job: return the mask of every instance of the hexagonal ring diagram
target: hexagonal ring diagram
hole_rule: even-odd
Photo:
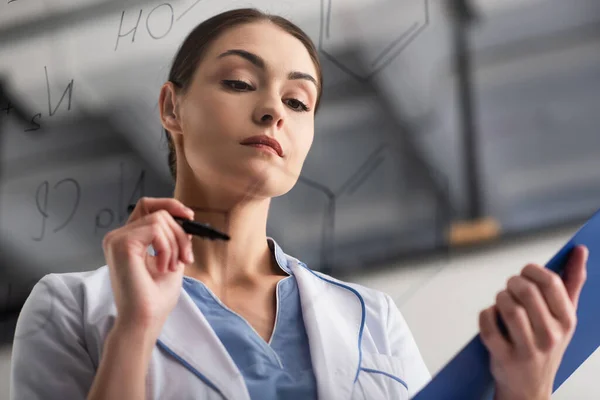
[[[375,10],[379,9],[386,10],[383,6],[389,6],[389,0],[321,0],[321,28],[319,40],[319,48],[324,55],[339,67],[351,75],[360,80],[368,79],[386,66],[417,38],[420,33],[429,25],[429,0],[395,0],[389,13],[384,13],[376,18],[370,17],[368,12],[364,12],[365,3]],[[367,53],[362,54],[363,58],[359,60],[351,54],[345,54],[342,49],[350,44],[357,37],[351,38],[358,32],[368,35],[381,30],[381,26],[388,27],[386,32],[392,32],[391,36],[387,34],[383,40],[375,45],[370,43],[366,48]],[[351,10],[358,10],[359,3],[362,7],[363,12]]]

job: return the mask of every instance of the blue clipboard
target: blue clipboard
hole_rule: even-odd
[[[576,233],[568,242],[545,266],[561,275],[571,250],[578,245],[586,245],[590,251],[587,266],[587,278],[581,293],[577,310],[578,322],[574,335],[565,353],[554,381],[553,392],[557,390],[587,358],[591,356],[600,345],[600,209]],[[489,400],[493,398],[494,381],[489,369],[489,354],[478,334],[419,392],[411,399],[416,400]]]

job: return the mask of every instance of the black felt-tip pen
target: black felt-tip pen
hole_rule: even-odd
[[[173,216],[174,219],[180,223],[183,229],[186,233],[201,237],[207,238],[213,240],[217,239],[222,240],[230,240],[230,237],[226,234],[215,229],[208,224],[200,223],[189,219],[176,216]],[[128,207],[128,213],[131,213],[135,208],[135,204],[130,204]]]

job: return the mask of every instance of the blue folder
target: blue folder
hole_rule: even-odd
[[[587,278],[581,293],[577,310],[578,322],[574,335],[565,353],[554,381],[553,392],[560,387],[583,362],[592,355],[600,345],[600,211],[597,211],[577,232],[559,252],[545,266],[561,275],[572,249],[578,245],[586,245],[590,251],[587,266]],[[419,393],[411,399],[416,400],[472,400],[488,400],[493,398],[494,381],[489,369],[489,354],[478,333]]]

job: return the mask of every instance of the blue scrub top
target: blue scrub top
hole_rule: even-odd
[[[316,380],[312,368],[308,339],[303,320],[298,287],[294,276],[290,275],[279,281],[276,288],[277,312],[274,329],[268,344],[243,317],[231,310],[218,299],[207,286],[200,281],[190,277],[184,276],[183,286],[210,324],[244,377],[250,396],[254,400],[299,399],[308,400],[317,398]]]

